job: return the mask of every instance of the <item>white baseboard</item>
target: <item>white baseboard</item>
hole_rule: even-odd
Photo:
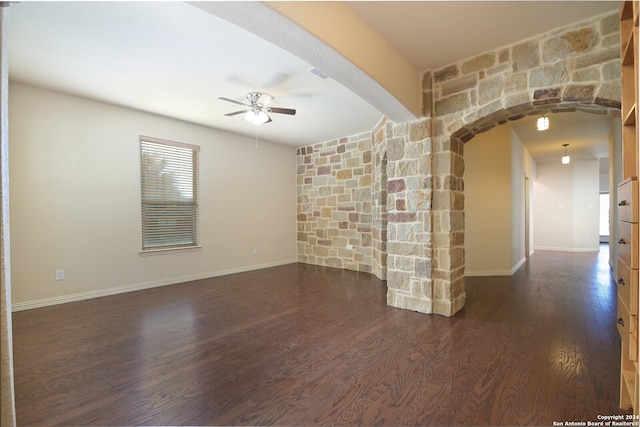
[[[465,277],[474,277],[497,276],[509,276],[511,275],[510,271],[504,270],[489,270],[475,271],[471,271],[465,270]]]
[[[551,251],[574,252],[599,252],[600,248],[598,246],[591,248],[572,248],[556,247],[552,247],[536,246],[534,250]]]
[[[526,262],[526,258],[522,258],[516,265],[509,270],[491,270],[473,271],[469,271],[465,270],[465,276],[472,277],[498,276],[511,276]]]
[[[206,273],[147,282],[116,287],[55,297],[36,300],[17,303],[12,304],[12,312],[15,312],[39,308],[72,302],[136,291],[164,286],[171,285],[197,280],[239,273],[290,264],[297,263],[297,260],[286,260],[270,263]]]

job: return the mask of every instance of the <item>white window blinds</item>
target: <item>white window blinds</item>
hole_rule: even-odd
[[[151,250],[198,246],[198,161],[199,147],[192,145],[140,136],[142,207],[142,250]]]

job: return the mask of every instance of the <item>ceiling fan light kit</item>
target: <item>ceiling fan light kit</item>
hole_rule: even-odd
[[[259,125],[271,122],[272,120],[268,113],[273,113],[291,115],[295,115],[297,110],[293,109],[272,107],[267,106],[274,100],[274,97],[268,94],[259,92],[251,92],[246,95],[246,97],[249,103],[248,104],[224,97],[219,97],[219,99],[229,102],[248,107],[247,109],[233,112],[225,114],[225,116],[232,116],[240,114],[244,114],[245,120],[254,125]]]

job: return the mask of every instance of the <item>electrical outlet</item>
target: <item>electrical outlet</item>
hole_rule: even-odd
[[[64,280],[64,270],[56,270],[55,273],[55,279],[56,281],[60,281]]]
[[[257,256],[258,254],[258,250],[257,248],[253,248],[252,253],[253,256]]]
[[[353,250],[353,245],[349,244],[347,244],[346,247],[347,250]]]

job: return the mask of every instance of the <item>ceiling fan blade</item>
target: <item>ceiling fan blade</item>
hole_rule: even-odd
[[[248,104],[234,100],[229,98],[223,97],[219,97],[218,99],[233,103],[240,105],[247,106],[249,106],[249,104]]]
[[[294,109],[280,108],[274,107],[272,107],[268,109],[271,112],[281,114],[295,115],[296,114],[296,110]]]
[[[245,113],[249,110],[239,110],[241,111],[237,111],[229,113],[223,114],[226,116],[234,116],[240,114]]]

